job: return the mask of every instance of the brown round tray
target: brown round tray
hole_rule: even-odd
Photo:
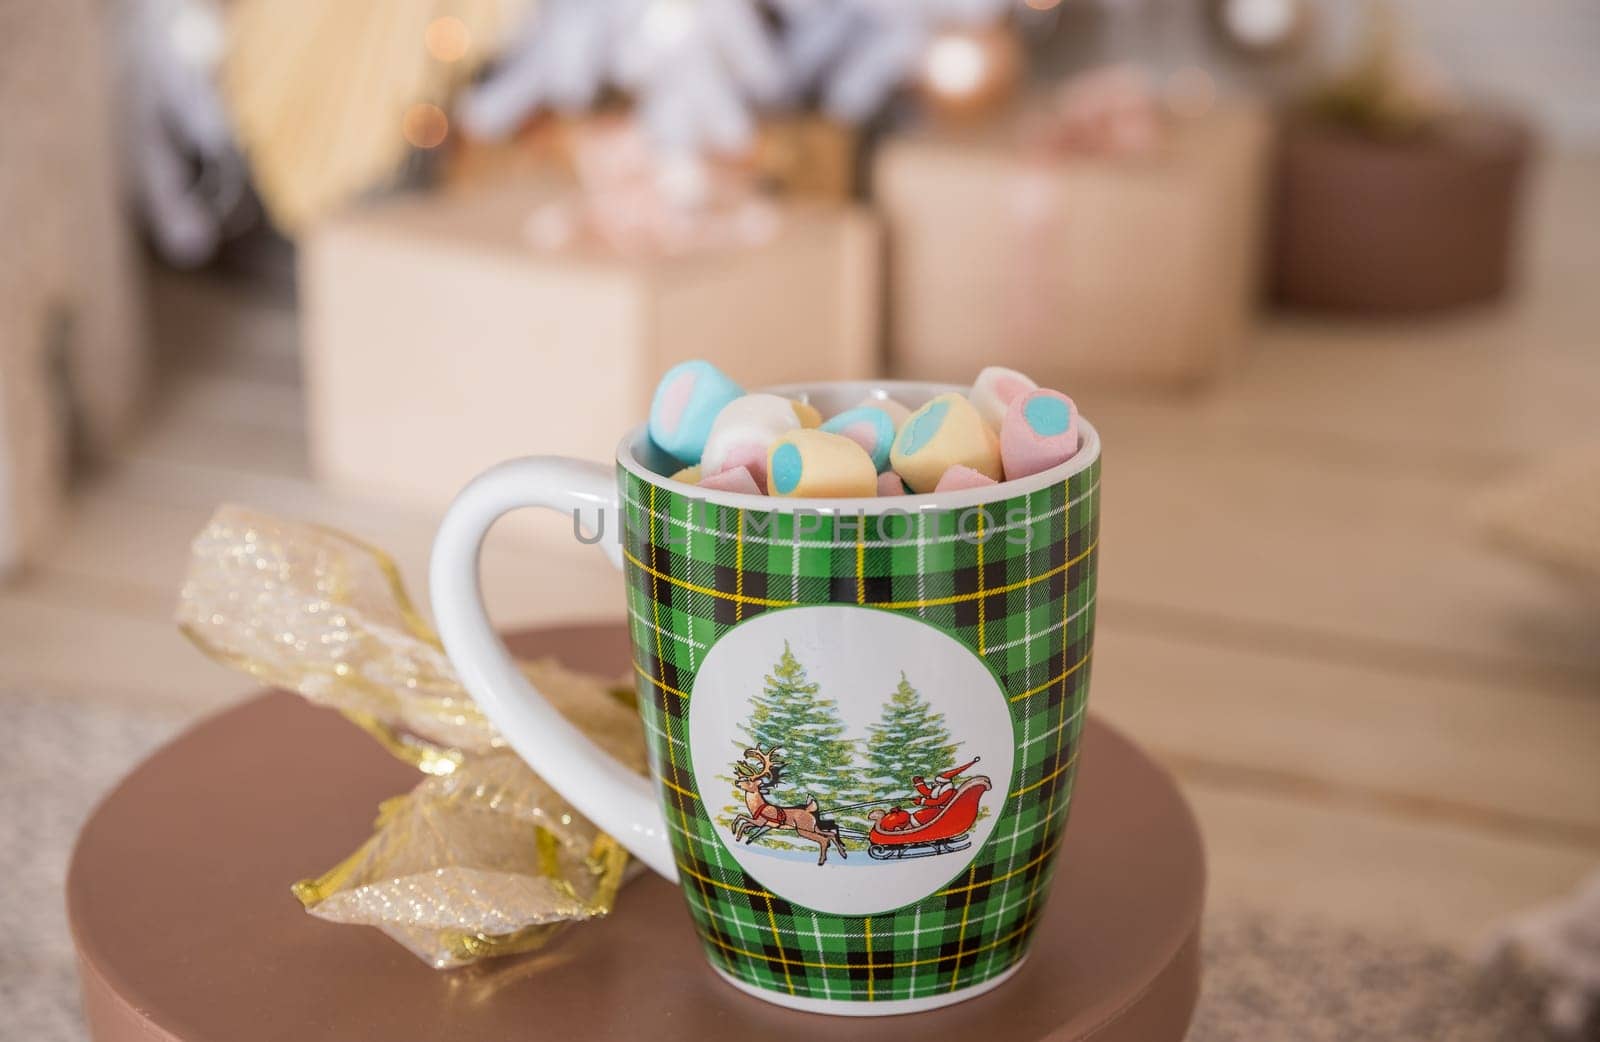
[[[986,995],[942,1010],[891,1018],[827,1018],[784,1010],[741,994],[717,979],[700,951],[684,903],[671,885],[647,873],[625,887],[611,918],[571,928],[541,952],[445,972],[432,970],[375,930],[329,924],[303,913],[288,886],[341,860],[368,835],[379,800],[409,790],[418,777],[344,720],[288,694],[266,694],[201,723],[142,764],[103,802],[80,834],[66,889],[91,1035],[95,1042],[381,1040],[649,1039],[882,1040],[886,1038],[1154,1042],[1183,1038],[1199,987],[1198,929],[1204,890],[1203,854],[1195,821],[1169,777],[1122,736],[1090,720],[1061,867],[1030,958],[1013,980]],[[556,655],[575,668],[620,675],[629,658],[622,626],[588,626],[527,632],[512,643],[523,656]]]

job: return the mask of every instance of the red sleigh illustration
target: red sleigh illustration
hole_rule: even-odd
[[[900,860],[933,856],[967,849],[971,844],[969,833],[977,819],[983,794],[992,787],[987,776],[974,776],[956,783],[962,774],[980,761],[975,758],[968,763],[939,774],[931,784],[918,777],[912,781],[919,794],[912,800],[915,809],[908,811],[897,805],[888,811],[873,811],[869,816],[874,823],[866,837],[869,857],[879,860]]]

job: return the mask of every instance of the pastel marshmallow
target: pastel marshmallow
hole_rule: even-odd
[[[968,397],[991,428],[997,432],[1001,429],[1007,409],[1016,398],[1038,388],[1037,383],[1027,376],[1015,370],[998,366],[990,366],[982,370],[975,381]]]
[[[786,434],[773,445],[768,460],[768,490],[773,495],[787,497],[872,497],[878,492],[878,475],[870,457],[857,443],[841,435],[813,429],[801,429]]]
[[[766,485],[768,451],[774,442],[787,433],[801,428],[801,422],[790,400],[776,395],[759,393],[742,396],[725,405],[717,417],[707,440],[701,462],[703,474],[708,478],[728,469],[744,466],[760,487]]]
[[[793,399],[792,406],[803,428],[817,428],[823,426],[823,418],[820,412],[811,403]]]
[[[698,464],[681,469],[670,476],[672,480],[692,484],[699,484],[702,474],[702,469]]]
[[[699,487],[710,490],[755,495],[761,495],[765,492],[758,484],[747,467],[736,466],[703,479],[699,483]]]
[[[949,467],[939,480],[933,491],[938,492],[945,492],[984,487],[997,484],[996,480],[969,467],[959,464]]]
[[[1041,389],[1024,394],[1013,400],[1007,411],[1001,429],[1000,441],[1005,478],[1016,479],[1038,473],[1067,461],[1078,452],[1079,438],[1077,409],[1071,399],[1057,391]]]
[[[889,415],[894,424],[897,431],[911,414],[911,410],[899,402],[887,396],[869,396],[859,403],[857,407],[873,407],[881,409]]]
[[[877,492],[878,496],[899,496],[907,494],[902,478],[890,469],[879,474]]]
[[[932,492],[950,467],[962,465],[997,481],[1003,477],[998,439],[969,400],[958,393],[947,393],[934,398],[913,413],[901,428],[891,451],[891,466],[914,492]]]
[[[686,464],[699,463],[715,420],[725,406],[745,394],[738,385],[709,362],[694,360],[675,365],[664,374],[655,391],[649,413],[648,430],[651,440],[669,455]]]
[[[876,470],[880,472],[888,470],[890,453],[896,434],[895,422],[887,411],[877,406],[860,406],[841,413],[821,425],[820,430],[845,436],[860,445],[872,459]]]

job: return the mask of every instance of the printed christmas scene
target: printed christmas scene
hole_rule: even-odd
[[[787,860],[814,856],[818,865],[840,864],[865,851],[869,863],[933,857],[970,848],[972,826],[990,811],[983,803],[992,781],[978,772],[981,758],[964,754],[964,743],[951,735],[945,718],[916,687],[912,671],[902,671],[897,686],[885,692],[877,720],[861,734],[851,734],[835,699],[825,695],[786,642],[732,743],[736,752],[731,775],[721,776],[732,785],[731,798],[720,818],[735,841]]]

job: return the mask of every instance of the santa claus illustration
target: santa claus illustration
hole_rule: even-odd
[[[918,793],[913,799],[914,810],[908,811],[898,805],[883,814],[876,824],[878,828],[890,831],[923,825],[935,819],[955,796],[959,777],[978,763],[981,757],[974,757],[971,761],[935,775],[931,782],[920,776],[912,777],[912,784]]]

